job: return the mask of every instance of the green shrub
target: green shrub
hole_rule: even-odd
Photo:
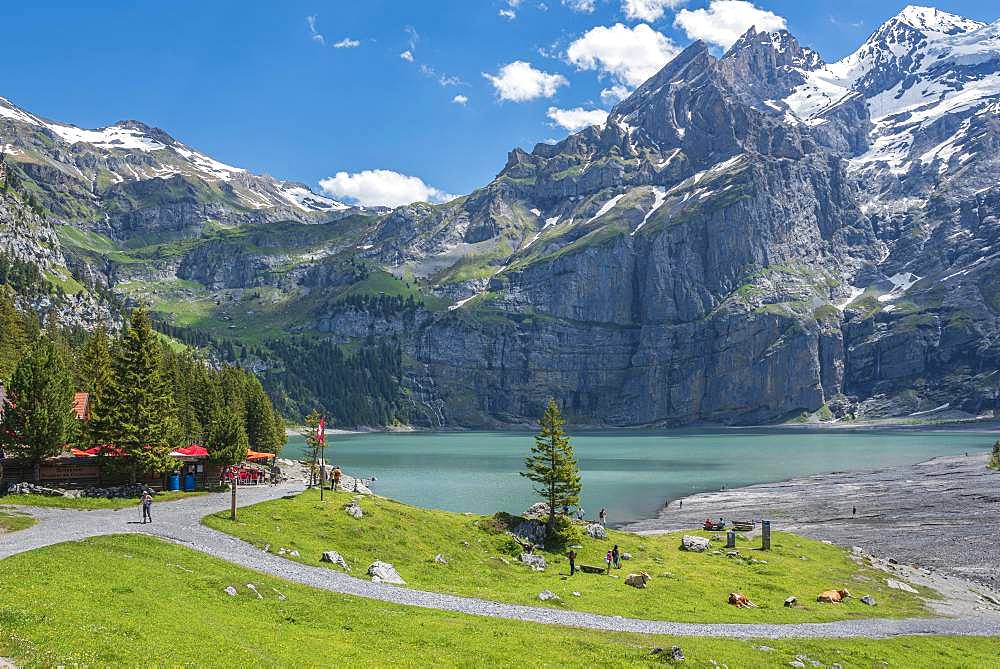
[[[571,521],[569,517],[562,515],[557,515],[554,524],[551,534],[546,541],[546,548],[552,550],[559,550],[571,545],[579,544],[583,538],[583,534],[582,529]]]

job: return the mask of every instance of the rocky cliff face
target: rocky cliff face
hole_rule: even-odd
[[[38,185],[57,222],[73,224],[71,266],[90,269],[124,292],[149,299],[168,322],[178,300],[197,303],[193,326],[235,341],[264,340],[302,334],[357,348],[386,340],[401,345],[404,371],[400,381],[414,421],[429,426],[479,426],[530,423],[554,396],[576,424],[628,426],[769,422],[812,414],[819,417],[976,415],[992,407],[1000,382],[997,338],[1000,310],[1000,188],[1000,29],[927,8],[909,7],[877,30],[851,57],[829,64],[786,32],[748,32],[720,59],[696,42],[614,108],[606,121],[554,143],[510,151],[506,165],[489,185],[444,205],[413,204],[390,211],[348,209],[294,184],[248,174],[199,154],[162,132],[131,121],[91,132],[39,119],[0,99],[0,132],[19,155],[18,169]]]

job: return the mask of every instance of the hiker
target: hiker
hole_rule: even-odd
[[[342,475],[342,472],[338,465],[334,467],[333,474],[333,490],[335,491],[339,490],[340,483]]]
[[[607,514],[607,509],[602,507],[599,513],[599,521],[602,526],[606,526]]]
[[[683,507],[683,499],[679,500],[679,509],[682,509]]]
[[[577,517],[578,521],[583,521],[585,517],[585,512],[584,508],[581,506],[577,508]]]
[[[856,506],[853,506],[852,509],[852,516],[856,516],[857,510]]]
[[[607,566],[606,570],[606,574],[610,575],[611,565],[612,567],[613,557],[612,552],[613,551],[609,550],[606,555],[605,559]]]
[[[152,498],[148,490],[145,490],[141,498],[142,516],[142,524],[144,524],[148,521],[150,523],[152,522],[151,515],[151,510]]]
[[[567,555],[569,561],[570,571],[570,576],[574,576],[576,569],[575,562],[577,555],[576,551],[571,549]]]
[[[620,553],[619,548],[617,544],[615,544],[612,550],[612,556],[613,564],[616,569],[620,569]]]

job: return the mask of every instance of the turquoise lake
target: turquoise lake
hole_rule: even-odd
[[[584,432],[571,434],[583,481],[582,504],[592,518],[602,505],[609,510],[609,523],[616,525],[655,516],[665,501],[696,492],[782,480],[797,476],[849,470],[872,469],[919,462],[935,456],[988,450],[998,435],[984,431],[889,429],[879,430],[753,429],[641,432]],[[524,459],[534,440],[529,432],[440,432],[328,435],[326,459],[353,475],[378,477],[374,487],[376,493],[422,507],[490,514],[498,510],[520,513],[538,498],[531,491],[530,482],[519,475]],[[291,436],[281,456],[298,459],[305,458],[304,438]]]

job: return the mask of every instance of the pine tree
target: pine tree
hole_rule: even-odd
[[[105,407],[114,383],[114,374],[110,340],[104,327],[100,325],[87,341],[79,357],[78,371],[79,387],[89,394],[89,419],[83,432],[83,439],[88,446],[97,446],[108,442],[111,437],[105,414]]]
[[[0,382],[10,380],[27,345],[27,337],[22,323],[22,319],[18,314],[14,303],[12,291],[6,286],[0,286]]]
[[[259,381],[254,377],[248,376],[245,383],[246,393],[246,429],[252,449],[263,452],[277,453],[284,443],[283,439],[279,442],[276,438],[274,411],[269,399]]]
[[[71,377],[55,344],[46,337],[38,338],[15,370],[9,389],[9,404],[5,409],[0,427],[0,443],[6,452],[29,462],[34,466],[34,480],[39,481],[39,464],[45,459],[60,454],[76,427],[72,407],[73,393]]]
[[[219,411],[213,422],[207,442],[210,457],[214,462],[228,466],[241,462],[246,456],[250,445],[242,417],[231,407]]]
[[[116,382],[110,395],[106,412],[113,444],[125,452],[131,482],[135,482],[139,473],[157,473],[169,470],[175,463],[169,455],[178,431],[177,423],[173,413],[170,391],[164,378],[160,343],[144,308],[139,307],[132,312],[128,330],[123,334],[115,364]]]
[[[550,537],[555,524],[555,517],[557,509],[578,505],[581,488],[581,479],[575,458],[573,448],[563,428],[564,422],[557,404],[554,399],[549,401],[540,423],[540,430],[535,439],[535,443],[525,461],[526,470],[520,474],[536,484],[535,492],[544,498],[549,506],[549,516],[547,524],[547,531]]]

